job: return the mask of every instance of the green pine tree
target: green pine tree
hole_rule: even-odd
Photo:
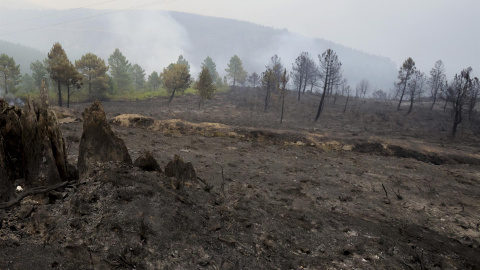
[[[16,64],[14,59],[5,54],[0,54],[0,74],[3,82],[1,86],[4,90],[7,95],[9,92],[14,93],[18,84],[20,83],[20,66]]]
[[[199,110],[201,107],[202,102],[206,99],[211,99],[216,89],[215,85],[209,70],[206,66],[204,66],[198,77],[198,79],[196,83],[194,88],[198,91],[200,97],[199,106]]]

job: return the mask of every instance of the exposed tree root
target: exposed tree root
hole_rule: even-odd
[[[28,190],[19,194],[18,195],[15,199],[8,201],[9,202],[0,203],[0,209],[4,209],[9,208],[19,203],[24,198],[29,196],[47,193],[58,188],[67,186],[68,185],[75,183],[77,181],[66,181],[47,187],[36,187]]]

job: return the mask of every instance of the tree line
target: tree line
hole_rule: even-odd
[[[350,97],[365,99],[370,90],[372,98],[379,100],[398,100],[396,111],[402,110],[402,103],[409,101],[407,115],[411,113],[415,102],[429,100],[431,111],[439,101],[443,101],[443,108],[445,112],[449,103],[452,110],[453,126],[451,136],[455,136],[458,124],[462,122],[466,114],[470,120],[473,116],[480,92],[479,78],[472,78],[470,67],[463,70],[448,81],[445,74],[445,69],[441,60],[437,61],[427,77],[424,73],[417,69],[412,58],[406,59],[398,71],[398,80],[393,83],[393,89],[389,92],[379,89],[371,89],[368,79],[362,79],[353,90],[342,74],[342,65],[336,53],[330,49],[319,55],[317,61],[307,52],[301,52],[294,62],[289,73],[278,55],[272,56],[265,70],[260,74],[253,72],[249,75],[243,66],[242,60],[236,55],[232,56],[225,70],[226,75],[222,78],[217,71],[216,64],[208,55],[201,65],[201,71],[196,80],[191,78],[189,62],[180,54],[176,63],[171,63],[159,73],[154,71],[147,77],[144,69],[138,64],[131,64],[117,47],[106,61],[92,53],[87,53],[74,63],[69,60],[60,43],[55,43],[43,62],[37,61],[30,64],[32,75],[20,75],[19,65],[16,65],[14,59],[5,54],[0,55],[0,73],[2,80],[0,87],[5,94],[14,93],[20,88],[27,89],[34,89],[40,85],[42,79],[49,78],[56,87],[59,106],[63,106],[62,92],[66,91],[67,108],[69,106],[71,94],[80,88],[86,91],[88,100],[98,99],[103,100],[112,95],[128,91],[157,90],[161,87],[165,88],[169,96],[168,102],[171,102],[176,94],[183,94],[187,88],[192,87],[199,93],[199,109],[205,99],[211,99],[217,87],[231,86],[232,91],[238,86],[263,89],[263,112],[268,112],[272,94],[279,95],[282,101],[281,118],[282,123],[284,112],[285,96],[294,92],[298,102],[306,92],[319,93],[318,106],[313,118],[314,123],[318,121],[325,107],[325,99],[332,97],[335,105],[338,97],[345,97],[343,113],[347,110]]]
[[[216,66],[211,58],[207,57],[202,65],[202,70],[197,81],[191,79],[189,62],[180,54],[176,63],[172,63],[160,72],[154,71],[147,77],[145,71],[140,65],[130,63],[117,47],[106,61],[92,53],[87,53],[73,63],[68,57],[60,43],[55,43],[44,61],[35,61],[30,64],[31,74],[20,75],[20,66],[16,64],[14,59],[5,54],[0,54],[0,72],[3,84],[0,88],[7,97],[21,91],[28,93],[38,90],[43,79],[50,81],[50,86],[55,89],[58,100],[58,105],[62,108],[65,94],[67,102],[66,106],[69,107],[72,94],[79,90],[86,92],[86,100],[106,100],[110,96],[127,92],[156,91],[161,87],[165,88],[170,96],[169,103],[176,93],[183,93],[187,88],[192,87],[197,90],[202,100],[211,98],[214,90],[218,87],[224,87],[226,83],[226,77],[223,81],[216,70]],[[211,81],[208,84],[204,81],[199,82],[200,79]],[[209,74],[208,78],[203,74],[204,70]]]

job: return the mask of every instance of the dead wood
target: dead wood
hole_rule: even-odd
[[[47,187],[37,187],[33,188],[21,193],[14,199],[7,202],[1,203],[0,204],[0,209],[4,209],[9,208],[17,204],[26,197],[34,195],[43,194],[47,193],[58,188],[67,186],[67,185],[75,183],[75,181],[66,181]]]
[[[391,202],[388,196],[387,190],[386,189],[383,183],[382,182],[382,186],[385,193],[385,201],[384,199],[385,204],[390,204]]]

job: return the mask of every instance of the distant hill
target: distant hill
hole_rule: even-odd
[[[175,62],[179,54],[183,54],[190,63],[194,74],[199,71],[202,62],[208,55],[216,62],[218,72],[222,75],[231,56],[236,54],[243,60],[246,71],[262,73],[273,54],[279,54],[286,68],[290,70],[295,59],[301,52],[306,51],[318,60],[318,55],[330,47],[336,52],[343,65],[344,74],[352,86],[364,78],[368,79],[373,87],[388,89],[396,78],[397,71],[395,63],[388,58],[369,54],[325,40],[308,38],[285,30],[276,29],[242,21],[175,12],[130,10],[119,12],[91,10],[82,9],[68,12],[48,11],[14,11],[6,13],[0,20],[2,39],[36,48],[46,54],[51,48],[54,42],[60,42],[71,60],[79,59],[85,53],[92,52],[107,60],[115,48],[119,48],[131,63],[138,63],[149,73],[153,71],[160,71],[171,62]]]
[[[9,57],[13,57],[17,65],[20,65],[21,73],[22,74],[26,73],[31,74],[30,63],[38,60],[43,61],[46,57],[47,53],[42,53],[41,51],[22,45],[0,40],[0,54],[6,53]]]

